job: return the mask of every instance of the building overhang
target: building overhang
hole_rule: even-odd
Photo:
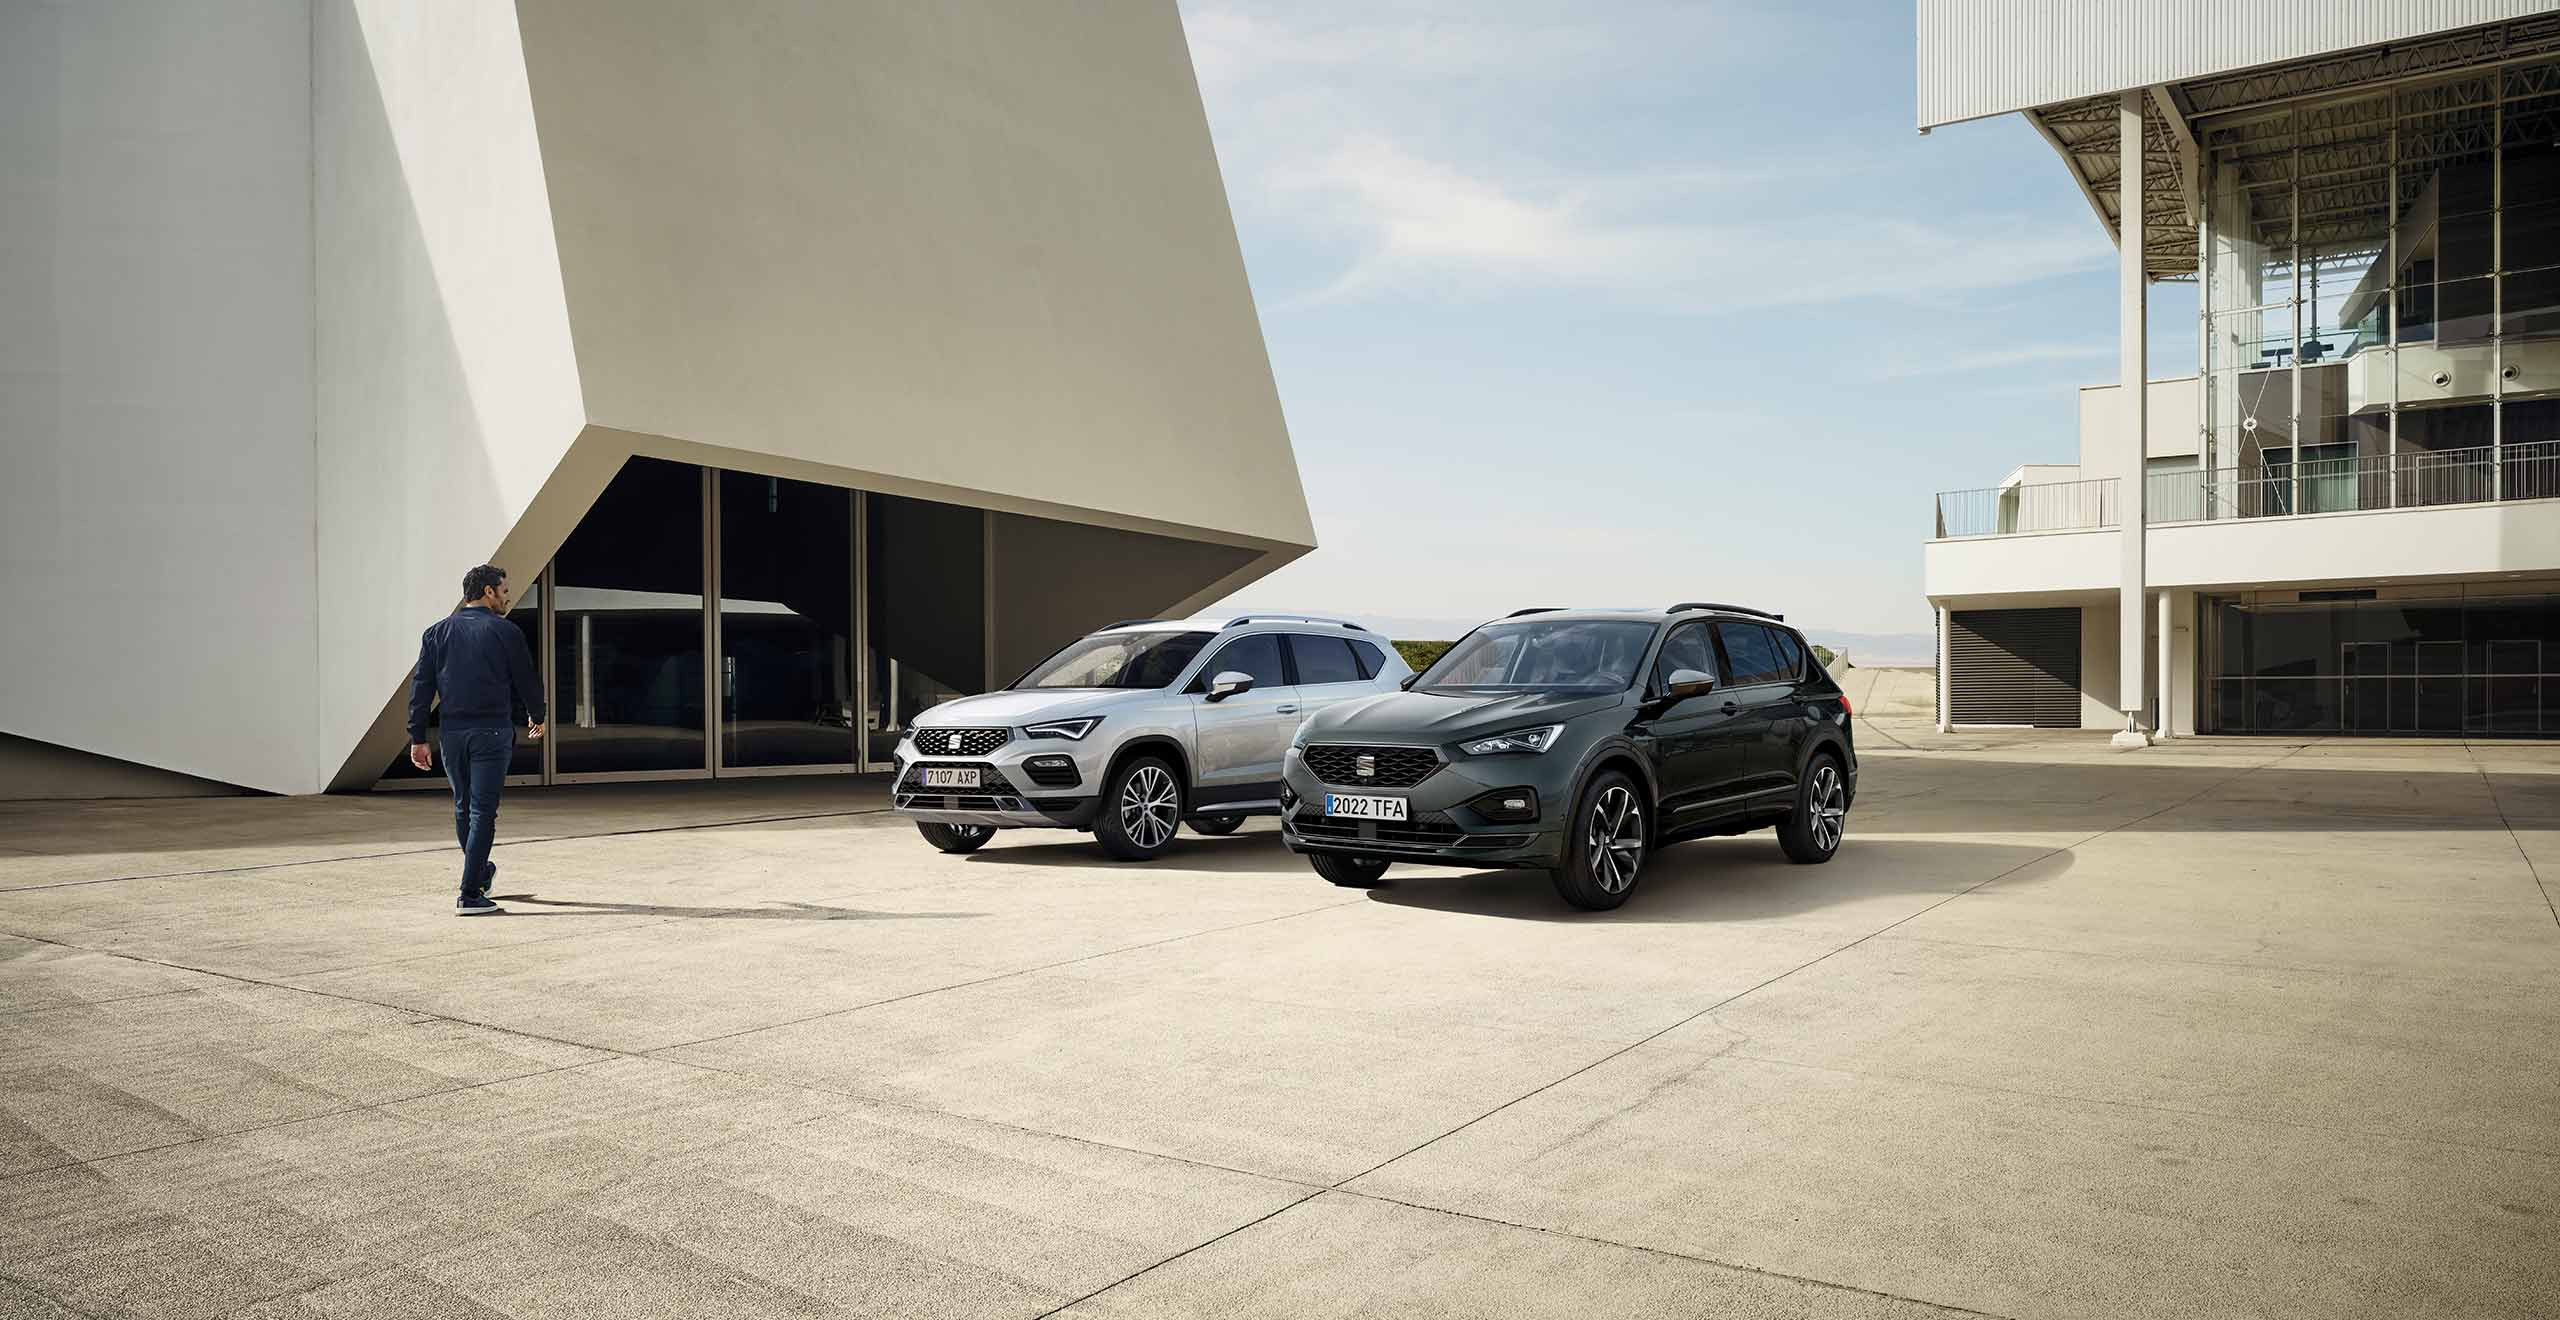
[[[2298,119],[2278,112],[2338,104],[2405,83],[2501,65],[2560,58],[2560,0],[2436,0],[2432,3],[2313,4],[2305,0],[2276,0],[2249,8],[2122,1],[2100,7],[2051,5],[2032,0],[1920,0],[1919,128],[2019,112],[2054,149],[2112,241],[2122,233],[2118,112],[2125,93],[2140,93],[2143,109],[2144,270],[2152,279],[2192,279],[2197,272],[2204,157],[2214,151],[2260,160],[2301,151],[2300,176],[2352,175],[2369,135],[2359,133],[2352,106],[2323,117]],[[2370,232],[2365,213],[2389,202],[2353,181],[2305,192],[2303,242],[2317,243],[2327,230]]]

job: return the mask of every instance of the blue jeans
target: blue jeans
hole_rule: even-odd
[[[501,790],[513,755],[513,729],[466,728],[443,731],[442,746],[446,773],[453,792],[457,840],[463,852],[461,893],[465,897],[485,894],[489,884],[489,860]]]

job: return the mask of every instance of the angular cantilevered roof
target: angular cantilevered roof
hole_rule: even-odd
[[[2145,266],[2156,279],[2194,276],[2201,144],[2280,131],[2306,151],[2354,151],[2352,126],[2263,114],[2273,108],[2333,101],[2344,93],[2473,68],[2560,57],[2560,0],[2264,0],[2241,6],[2202,0],[2138,0],[2061,4],[2043,0],[1919,0],[1919,124],[1923,128],[2018,111],[2053,145],[2112,239],[2120,230],[2119,100],[2123,91],[2144,90]]]

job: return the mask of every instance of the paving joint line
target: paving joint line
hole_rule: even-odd
[[[2346,969],[2298,964],[2179,958],[2168,956],[1984,942],[1907,934],[1892,934],[1890,940],[1964,948],[2035,953],[2059,957],[2116,960],[2159,965],[2201,967],[2341,978],[2360,982],[2391,981],[2477,985],[2532,991],[2546,988],[2537,983],[2492,977],[2441,975],[2384,970]]]
[[[1328,1192],[1472,1221],[1507,1227],[1570,1240],[1677,1259],[1733,1271],[1882,1299],[1930,1307],[1959,1315],[1985,1317],[1989,1320],[2015,1320],[2008,1315],[1811,1276],[1771,1269],[1663,1247],[1627,1242],[1543,1225],[1504,1219],[1497,1216],[1421,1203],[1355,1189],[1335,1187]]]
[[[235,1139],[318,1121],[375,1111],[420,1100],[439,1099],[478,1089],[586,1068],[613,1061],[609,1059],[592,1059],[562,1065],[327,1110],[237,1129],[201,1132],[196,1136],[66,1161],[0,1175],[0,1183],[76,1168],[84,1168],[214,1141]]]
[[[1891,1081],[2040,1100],[2128,1109],[2136,1111],[2293,1129],[2325,1135],[2449,1148],[2480,1154],[2513,1155],[2536,1159],[2560,1161],[2560,1149],[2544,1150],[2336,1126],[2274,1116],[2187,1107],[2019,1087],[2000,1086],[1912,1074],[1854,1068],[1732,1052],[1718,1057],[1855,1078]]]
[[[2534,861],[2522,843],[2505,811],[2496,786],[2467,739],[2464,744],[2466,757],[2470,759],[2511,842],[2545,900],[2546,908],[2552,915],[2555,925],[2560,925],[2560,902],[2555,902],[2549,886],[2544,882]]]
[[[694,1047],[767,1031],[783,1029],[949,991],[973,988],[991,983],[1186,940],[1307,916],[1368,901],[1365,896],[1228,925],[1191,931],[1039,965],[1000,972],[980,978],[920,989],[834,1010],[651,1048],[641,1053],[652,1058],[664,1051]]]
[[[2284,755],[2221,778],[2185,798],[2051,850],[1920,908],[1874,931],[1704,1007],[1643,1038],[1582,1065],[1343,1181],[1356,1181],[1415,1154],[1512,1107],[1649,1044],[1732,1003],[1889,932],[1947,904],[2104,837],[2177,809],[2249,774],[2281,763],[2303,749],[2298,747]]]
[[[1327,1189],[1313,1190],[1253,1219],[1232,1227],[1192,1246],[1164,1257],[1117,1280],[1070,1299],[1035,1316],[1032,1320],[1045,1320],[1102,1294],[1116,1289],[1165,1266],[1272,1219],[1325,1194]]]
[[[371,853],[290,860],[249,865],[126,875],[29,885],[0,887],[0,893],[30,892],[144,880],[226,875],[461,851],[458,845],[441,845]],[[751,825],[886,814],[892,809],[885,806],[841,811],[792,814],[535,836],[495,841],[494,848],[677,832],[722,829]],[[43,854],[69,857],[81,854]]]

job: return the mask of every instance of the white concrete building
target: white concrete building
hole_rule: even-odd
[[[1920,0],[1920,128],[2021,112],[2044,134],[2120,249],[2120,363],[2114,384],[2082,391],[2078,463],[2022,465],[1996,486],[1940,494],[1924,578],[1940,624],[1940,725],[2053,725],[2151,732],[2560,734],[2560,2],[2514,0],[2273,0],[2240,6],[2181,0],[2055,6],[2034,0]],[[2194,361],[2146,362],[2148,285],[2192,280],[2201,292]]]
[[[400,775],[402,693],[420,629],[454,602],[462,570],[485,559],[511,569],[557,711],[551,739],[519,749],[523,780],[855,770],[885,761],[901,724],[925,703],[1001,681],[1091,625],[1208,604],[1310,548],[1314,540],[1178,16],[1169,0],[1061,6],[994,0],[236,0],[0,1],[0,614],[0,797],[100,792],[357,789]]]

